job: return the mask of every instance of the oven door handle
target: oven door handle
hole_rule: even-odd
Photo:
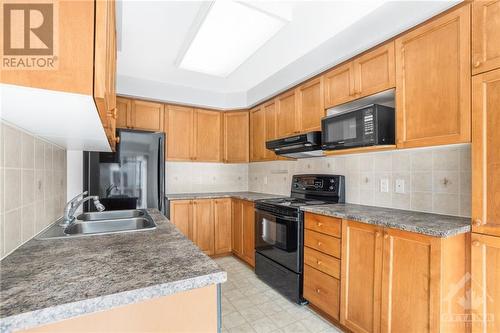
[[[279,216],[270,212],[259,210],[261,209],[256,209],[256,212],[262,215],[266,216],[271,216],[276,218],[279,219],[293,222],[297,222],[298,220],[298,218],[291,217],[285,216]],[[278,223],[280,222],[275,222]]]

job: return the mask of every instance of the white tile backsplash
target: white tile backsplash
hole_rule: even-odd
[[[289,195],[291,178],[292,174],[313,173],[329,173],[345,175],[346,179],[346,201],[352,203],[406,209],[470,217],[471,178],[470,144],[445,146],[340,156],[336,156],[305,159],[294,161],[279,161],[251,163],[248,168],[248,190],[276,194]],[[383,177],[389,180],[389,192],[380,192],[380,181]],[[395,193],[395,183],[397,179],[404,180],[404,193]],[[288,175],[286,180],[282,177],[275,177],[276,173],[280,173],[287,169]]]

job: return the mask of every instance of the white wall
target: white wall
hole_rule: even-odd
[[[351,203],[387,207],[470,217],[471,201],[471,177],[470,144],[419,149],[413,149],[333,157],[328,157],[305,159],[294,161],[281,161],[252,163],[249,167],[249,190],[253,191],[287,195],[290,194],[291,176],[295,174],[314,173],[325,173],[345,175],[346,179],[346,201]],[[405,194],[396,193],[394,188],[396,179],[402,179],[405,183]],[[389,192],[380,192],[380,179],[387,179],[389,183]]]
[[[83,151],[75,150],[68,150],[67,153],[67,202],[71,199],[82,192],[83,186]]]

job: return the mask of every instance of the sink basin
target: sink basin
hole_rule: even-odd
[[[131,218],[103,220],[85,221],[78,221],[65,229],[64,233],[68,235],[81,235],[100,234],[143,230],[156,228],[156,226],[152,220],[142,217],[135,217]]]
[[[139,217],[143,217],[145,215],[143,211],[137,210],[117,210],[113,211],[93,212],[88,212],[80,214],[77,218],[77,220],[84,221],[97,221],[101,220],[120,219],[127,219]]]
[[[65,228],[60,226],[61,220],[57,221],[36,237],[37,239],[72,238],[84,236],[102,235],[107,234],[146,231],[156,229],[156,225],[150,216],[146,212],[139,210],[121,210],[115,211],[93,212],[80,214],[73,224]]]

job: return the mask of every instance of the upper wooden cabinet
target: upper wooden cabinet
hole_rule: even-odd
[[[323,75],[325,89],[324,98],[326,108],[341,104],[363,97],[395,87],[394,41],[391,41],[348,62],[335,68]]]
[[[500,238],[491,236],[476,234],[472,233],[471,260],[471,290],[472,300],[476,303],[472,307],[472,333],[496,332],[500,332]]]
[[[199,109],[195,109],[194,117],[195,121],[194,126],[194,158],[196,161],[211,162],[222,162],[222,113],[219,111],[215,111]]]
[[[323,78],[319,77],[306,83],[296,89],[298,110],[297,111],[299,119],[298,119],[300,131],[305,132],[317,130],[321,130],[321,118],[325,116],[325,111],[323,101]]]
[[[258,107],[251,110],[250,111],[250,161],[260,161],[265,160],[266,148],[265,149],[266,133],[266,129],[265,122],[266,120],[264,110],[262,107]]]
[[[184,161],[193,159],[193,138],[194,116],[194,109],[189,107],[176,106],[172,105],[166,105],[165,123],[164,127],[166,138],[166,155],[167,160],[176,161]]]
[[[276,103],[274,99],[269,102],[265,103],[262,107],[264,113],[265,141],[275,140],[277,137],[277,120]],[[265,149],[265,142],[264,143],[264,160],[273,160],[277,158],[276,154],[271,150]]]
[[[160,103],[150,102],[139,100],[134,99],[131,103],[131,113],[130,120],[131,122],[130,127],[136,129],[152,131],[163,131],[164,115],[164,105]]]
[[[131,126],[131,122],[130,118],[131,114],[131,100],[126,98],[118,97],[117,96],[116,103],[117,112],[116,127],[119,128],[130,128]]]
[[[276,98],[277,118],[277,137],[283,137],[288,136],[299,133],[298,120],[297,104],[295,90],[293,90],[281,95]]]
[[[395,87],[395,60],[394,41],[392,41],[362,55],[354,60],[355,93],[357,98],[363,97]]]
[[[249,114],[247,111],[237,111],[233,112],[224,112],[224,127],[223,131],[224,135],[224,154],[223,161],[227,163],[247,163],[249,160]]]
[[[473,67],[472,72],[476,74],[494,69],[500,67],[500,1],[474,1],[472,4],[472,63]]]
[[[345,63],[347,64],[336,67],[324,75],[324,86],[325,91],[324,95],[325,103],[325,107],[329,107],[350,101],[356,98],[355,93],[354,66],[352,62]]]
[[[222,199],[214,199],[214,206],[215,236],[214,254],[219,254],[230,253],[232,248],[232,200],[229,198]]]
[[[472,167],[472,228],[474,232],[500,236],[500,139],[500,69],[473,76],[473,110]]]
[[[396,98],[397,120],[397,144],[399,148],[428,146],[466,142],[470,142],[471,113],[470,106],[471,85],[470,68],[470,4],[458,8],[423,25],[396,39],[395,43],[396,55]]]

